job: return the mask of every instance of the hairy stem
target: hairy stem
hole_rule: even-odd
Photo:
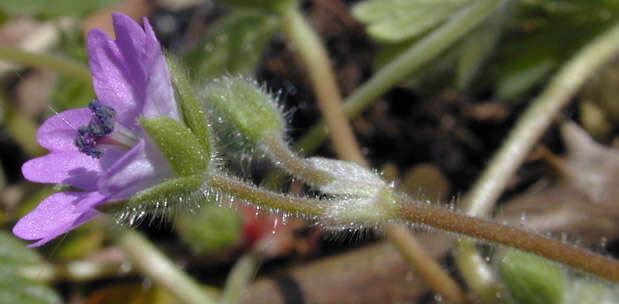
[[[258,187],[224,175],[213,174],[208,177],[207,185],[214,190],[218,191],[224,195],[228,194],[234,199],[239,199],[258,207],[268,208],[272,210],[294,215],[315,217],[316,216],[324,216],[326,208],[325,202],[317,199],[311,199],[287,195],[270,191],[264,190]]]
[[[61,57],[55,56],[32,53],[15,48],[7,47],[0,47],[0,60],[4,60],[23,65],[36,68],[49,69],[69,77],[81,80],[85,83],[90,84],[92,80],[88,67],[83,64],[73,60]]]
[[[341,106],[342,100],[330,62],[326,51],[321,42],[319,37],[301,14],[296,7],[292,7],[284,16],[282,24],[284,33],[289,41],[294,45],[294,49],[304,63],[310,77],[313,86],[316,92],[317,98],[322,115],[326,122],[332,138],[332,144],[337,154],[359,163],[365,163],[364,158],[360,151],[359,145],[355,137]]]
[[[587,251],[535,233],[525,231],[514,227],[503,225],[487,220],[468,216],[435,206],[402,199],[403,204],[400,210],[401,218],[412,223],[421,224],[485,240],[537,254],[550,259],[599,276],[612,281],[619,281],[619,262],[615,260]]]
[[[304,181],[312,186],[318,186],[327,184],[334,180],[333,176],[327,172],[320,171],[315,169],[303,159],[290,150],[285,142],[278,138],[270,137],[264,140],[263,145],[264,145],[263,149],[276,164],[278,166],[282,168],[292,175]]]
[[[390,218],[385,218],[381,220],[403,220],[412,224],[420,224],[473,237],[491,242],[508,246],[536,254],[613,281],[619,281],[619,262],[535,233],[525,231],[514,227],[502,225],[488,220],[472,217],[425,203],[413,201],[396,194],[397,200],[400,206],[396,215]],[[291,196],[264,190],[257,187],[223,175],[212,174],[207,183],[212,189],[253,205],[292,215],[301,216],[303,215],[327,221],[332,220],[337,223],[350,220],[335,218],[328,212],[336,207],[339,201],[331,200],[322,200]],[[340,214],[346,218],[350,214]]]
[[[418,70],[458,41],[483,21],[499,7],[503,1],[497,0],[482,0],[474,3],[451,18],[444,24],[422,39],[384,67],[346,99],[343,105],[343,109],[347,116],[354,117],[358,115],[378,97],[386,92],[407,76]],[[320,122],[309,130],[295,145],[295,150],[311,153],[326,137],[327,131],[324,122]]]
[[[570,99],[589,78],[604,64],[616,55],[619,50],[619,24],[617,24],[590,43],[572,59],[553,77],[548,86],[532,103],[519,120],[504,143],[494,156],[484,171],[465,198],[464,210],[467,214],[475,216],[483,216],[489,213],[511,178],[560,109],[566,105]],[[466,280],[476,292],[481,294],[486,293],[483,289],[496,289],[494,282],[489,276],[480,274],[492,274],[488,267],[473,249],[469,241],[463,241],[455,259],[459,269],[468,269],[462,273]]]
[[[199,284],[181,270],[170,260],[165,256],[152,244],[140,234],[132,230],[122,230],[112,229],[109,234],[141,273],[153,280],[167,290],[184,303],[195,304],[214,304],[218,302],[207,294]]]

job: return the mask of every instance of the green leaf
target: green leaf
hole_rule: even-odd
[[[234,7],[249,9],[257,9],[266,11],[272,13],[279,13],[277,14],[285,13],[290,7],[296,3],[296,0],[263,0],[259,1],[253,0],[221,0],[219,1],[225,4]]]
[[[211,137],[209,129],[209,125],[207,119],[207,115],[204,110],[198,96],[187,77],[186,73],[181,67],[179,61],[168,56],[168,64],[172,79],[176,90],[178,103],[179,103],[186,123],[194,134],[201,142],[209,154],[211,153]]]
[[[186,64],[192,77],[201,79],[218,77],[226,73],[252,75],[271,36],[278,27],[280,18],[259,12],[242,10],[232,12],[223,19],[212,33],[194,47],[184,58]]]
[[[555,63],[551,61],[544,61],[534,65],[521,66],[523,68],[506,75],[497,82],[496,95],[498,99],[509,99],[519,95],[529,89],[536,84],[540,83],[544,79],[546,78],[555,66]]]
[[[181,213],[178,218],[177,227],[177,231],[181,239],[191,247],[194,252],[201,254],[215,253],[241,242],[241,220],[237,212],[230,208],[220,207],[213,203],[207,203],[201,205],[195,214],[185,213]]]
[[[416,37],[422,34],[445,21],[449,16],[472,1],[468,0],[369,0],[360,3],[353,8],[352,12],[354,17],[366,25],[368,34],[375,40],[386,42],[398,42]]]
[[[56,294],[54,290],[39,282],[22,277],[21,271],[26,267],[36,267],[44,262],[36,250],[30,248],[26,248],[26,243],[14,237],[5,231],[0,231],[0,302],[4,303],[21,304],[48,304],[61,303],[60,297]]]
[[[0,275],[0,297],[2,303],[21,304],[52,304],[61,303],[61,300],[54,290],[47,286],[36,281],[10,275]]]
[[[157,117],[155,118],[144,118],[140,119],[140,123],[165,157],[170,163],[177,173],[182,176],[190,176],[204,173],[207,169],[211,158],[210,151],[204,147],[202,141],[197,138],[190,130],[174,119],[166,117]]]
[[[67,16],[80,17],[99,9],[107,7],[117,3],[119,0],[91,0],[87,1],[73,0],[2,0],[0,3],[0,10],[9,15],[26,15],[39,16],[45,18],[51,18],[63,16]]]
[[[561,304],[563,301],[567,287],[568,288],[566,275],[562,268],[557,264],[535,255],[512,249],[505,249],[500,259],[499,268],[501,277],[516,303],[521,304]]]
[[[459,89],[465,89],[474,79],[483,64],[494,51],[495,45],[499,39],[503,30],[503,21],[506,17],[504,13],[497,13],[492,16],[466,39],[462,44],[457,65],[456,78],[456,84]],[[505,8],[501,9],[504,12]]]
[[[5,231],[0,231],[0,262],[1,268],[5,271],[13,271],[22,267],[28,266],[32,266],[40,264],[43,261],[38,252],[32,249],[26,248],[26,243],[14,237]]]

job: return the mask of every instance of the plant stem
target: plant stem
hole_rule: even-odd
[[[165,256],[152,244],[140,234],[132,230],[125,230],[119,231],[115,229],[108,234],[113,237],[117,244],[134,264],[139,271],[172,293],[178,299],[184,303],[195,304],[214,304],[218,302],[207,294],[199,284],[181,270],[170,260]]]
[[[92,81],[91,75],[87,66],[74,60],[69,59],[56,56],[46,55],[33,53],[10,47],[0,47],[0,60],[4,60],[35,68],[49,69],[69,77],[81,80],[89,85]]]
[[[224,175],[213,174],[208,177],[209,179],[206,184],[223,195],[229,194],[233,198],[239,199],[258,207],[268,208],[274,211],[299,216],[308,216],[312,217],[323,216],[327,206],[325,201],[292,196],[265,190]]]
[[[512,227],[499,224],[488,220],[472,217],[425,203],[413,201],[400,195],[394,195],[399,205],[397,213],[393,217],[382,219],[387,222],[391,220],[403,220],[412,224],[421,224],[449,231],[500,244],[536,254],[613,281],[619,281],[619,262],[572,246],[553,239]],[[211,174],[206,184],[219,193],[227,195],[258,207],[268,208],[276,212],[282,212],[289,215],[306,216],[336,223],[343,222],[342,219],[334,218],[328,211],[337,209],[339,201],[333,200],[323,200],[302,198],[264,190],[223,175]]]
[[[500,0],[482,0],[476,2],[455,15],[446,23],[422,39],[384,67],[346,99],[342,108],[348,117],[356,117],[378,97],[392,88],[405,77],[413,73],[438,56],[449,47],[453,45],[483,21],[504,2]],[[324,122],[320,122],[311,128],[295,145],[295,150],[310,154],[326,137],[327,131]]]
[[[525,231],[514,227],[503,225],[484,219],[472,217],[431,205],[402,199],[402,206],[400,210],[401,219],[418,224],[422,224],[441,229],[504,245],[540,255],[550,259],[599,276],[612,281],[619,282],[619,262],[561,242],[541,235]]]
[[[524,160],[535,143],[550,124],[552,119],[588,79],[605,63],[615,56],[619,50],[619,24],[615,24],[612,28],[591,42],[572,59],[553,77],[548,86],[532,103],[519,120],[510,134],[465,198],[464,212],[473,216],[484,216],[492,210],[496,201],[505,188],[509,180]],[[464,278],[478,294],[487,294],[486,289],[492,290],[497,288],[495,282],[491,277],[492,272],[475,251],[471,242],[467,240],[461,243],[456,255],[456,262],[461,271]]]
[[[298,10],[295,5],[283,16],[282,28],[288,40],[294,45],[294,49],[304,63],[308,71],[311,81],[316,92],[317,98],[322,115],[328,125],[328,129],[332,136],[332,144],[337,154],[364,165],[365,161],[351,127],[341,106],[342,100],[332,68],[326,51],[319,37]]]
[[[312,186],[318,186],[327,184],[334,180],[333,176],[327,172],[320,171],[315,169],[302,158],[289,149],[285,142],[278,138],[272,137],[267,137],[263,143],[263,149],[279,167],[283,168],[292,175],[304,181]]]

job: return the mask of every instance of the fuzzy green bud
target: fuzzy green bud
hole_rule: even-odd
[[[213,122],[216,124],[216,130],[220,133],[220,137],[226,138],[233,134],[235,141],[240,141],[247,148],[256,148],[265,138],[273,136],[277,138],[283,137],[285,125],[280,109],[272,96],[259,87],[257,81],[239,77],[223,77],[213,80],[203,91],[202,98],[205,105],[211,112]]]

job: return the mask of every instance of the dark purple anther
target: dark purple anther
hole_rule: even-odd
[[[88,108],[92,111],[94,115],[87,126],[80,126],[77,131],[78,135],[75,140],[75,145],[77,146],[79,151],[94,158],[100,158],[103,153],[102,149],[96,147],[97,141],[103,137],[112,133],[114,126],[114,117],[116,113],[114,109],[103,104],[97,100],[94,100],[89,103]]]

